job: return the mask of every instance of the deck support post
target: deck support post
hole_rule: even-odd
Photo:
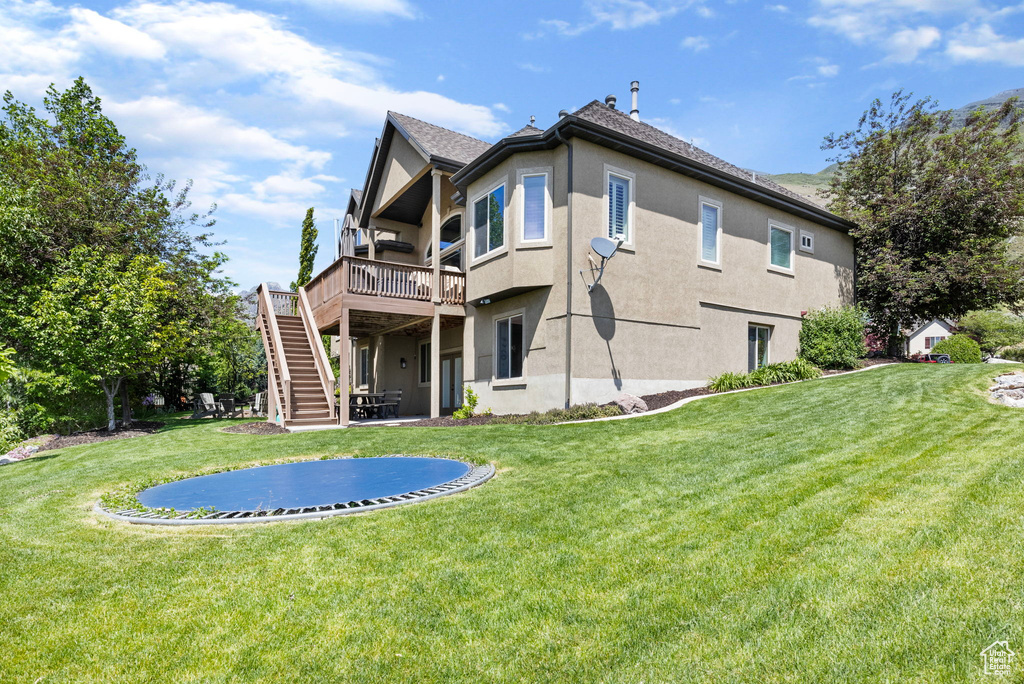
[[[440,309],[435,307],[431,330],[430,375],[430,415],[432,419],[440,417],[441,369],[440,370],[441,324]]]
[[[350,409],[349,384],[351,355],[351,345],[349,325],[349,309],[343,306],[340,313],[339,330],[339,375],[338,379],[340,392],[339,404],[340,426],[349,426]]]
[[[440,219],[441,191],[441,171],[433,169],[431,173],[432,179],[431,220],[431,248],[433,272],[432,277],[432,300],[435,305],[441,304],[441,290],[440,275],[441,271],[440,242]]]

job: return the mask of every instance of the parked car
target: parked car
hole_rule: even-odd
[[[916,359],[919,363],[941,363],[948,364],[953,363],[949,354],[925,354]]]

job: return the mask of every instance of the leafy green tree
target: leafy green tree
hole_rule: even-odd
[[[108,429],[115,430],[114,398],[125,378],[153,368],[164,358],[175,353],[187,333],[184,322],[170,315],[168,305],[175,295],[173,283],[165,279],[166,267],[151,256],[118,257],[87,247],[78,247],[73,250],[46,291],[37,300],[33,313],[36,341],[49,346],[51,365],[69,373],[86,373],[98,382],[106,398]]]
[[[989,113],[980,110],[971,114],[962,128],[954,128],[951,112],[941,111],[928,99],[911,102],[911,95],[897,91],[887,107],[876,99],[861,118],[856,130],[826,137],[823,148],[837,151],[837,169],[825,193],[832,211],[858,224],[850,233],[856,239],[858,300],[867,308],[875,328],[894,342],[902,327],[918,320],[961,317],[969,311],[1020,302],[1024,296],[1021,263],[1007,252],[1010,238],[1021,233],[1024,216],[1024,167],[1018,164],[1021,112],[1013,99]]]
[[[0,383],[6,382],[14,373],[15,369],[15,364],[13,359],[14,349],[0,349]]]
[[[965,333],[978,342],[982,352],[992,355],[1005,347],[1013,346],[1024,342],[1024,319],[1006,312],[995,310],[972,311],[959,319],[957,326],[961,332]]]
[[[315,225],[314,216],[314,208],[310,206],[302,223],[299,259],[300,266],[297,279],[291,285],[292,291],[297,291],[298,287],[304,287],[311,280],[314,263],[318,248],[316,241],[318,236],[318,230]]]

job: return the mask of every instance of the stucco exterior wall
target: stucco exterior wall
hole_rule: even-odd
[[[424,158],[403,136],[395,134],[392,138],[379,191],[376,197],[372,198],[372,207],[374,212],[426,166],[427,162]]]
[[[771,330],[770,361],[795,359],[802,312],[825,306],[853,302],[853,242],[848,235],[589,142],[574,139],[572,266],[567,266],[567,230],[568,202],[565,146],[550,152],[514,155],[468,188],[468,204],[503,181],[506,185],[506,249],[473,262],[466,281],[470,301],[515,287],[544,283],[542,295],[533,292],[477,308],[472,316],[476,357],[472,379],[485,404],[500,412],[543,409],[565,404],[565,299],[567,274],[572,280],[571,403],[609,401],[622,392],[642,394],[704,385],[708,377],[727,371],[747,371],[748,325],[765,325]],[[609,261],[601,284],[589,293],[578,271],[583,268],[589,282],[590,239],[607,235],[607,171],[624,172],[633,178],[632,241]],[[534,251],[517,249],[521,230],[517,179],[522,169],[552,169],[551,245]],[[500,384],[493,379],[493,317],[519,308],[525,312],[529,339],[522,382]],[[700,208],[702,197],[722,204],[721,259],[716,267],[700,263]],[[792,229],[795,241],[790,274],[770,267],[769,226],[773,222]],[[799,250],[801,230],[813,234],[813,253]]]

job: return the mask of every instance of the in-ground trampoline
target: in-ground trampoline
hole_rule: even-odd
[[[149,488],[136,495],[141,507],[133,510],[112,510],[98,504],[97,509],[108,516],[134,523],[155,524],[204,524],[266,522],[334,516],[417,502],[461,491],[483,483],[495,473],[492,465],[477,466],[446,458],[403,456],[347,458],[298,462],[243,469],[185,479]],[[210,511],[197,516],[194,511]]]

